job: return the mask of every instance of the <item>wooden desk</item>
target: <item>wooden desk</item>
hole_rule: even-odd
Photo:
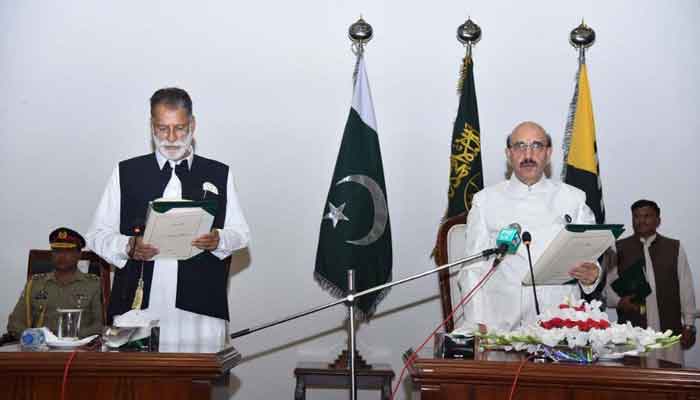
[[[300,362],[294,370],[294,374],[297,380],[294,397],[295,400],[304,400],[307,386],[311,386],[331,388],[344,388],[349,391],[350,385],[350,375],[348,369],[337,369],[329,368],[327,363]],[[387,400],[391,397],[391,383],[394,376],[394,372],[388,364],[373,364],[373,369],[357,369],[357,389],[376,389],[381,391],[380,399]]]
[[[653,399],[700,400],[700,369],[680,369],[677,365],[650,357],[627,357],[619,362],[600,362],[589,365],[581,365],[527,362],[521,372],[518,381],[515,399],[560,399],[583,400],[593,399],[636,400]],[[464,399],[474,400],[491,399],[507,399],[517,370],[523,355],[505,355],[502,351],[500,357],[483,357],[477,360],[453,360],[422,358],[417,359],[411,372],[411,377],[414,384],[414,398],[425,400]],[[494,362],[493,358],[502,358]]]
[[[80,351],[74,358],[69,371],[66,398],[73,400],[114,399],[156,399],[160,400],[228,399],[229,371],[241,357],[232,347],[217,352],[203,353],[181,353],[93,352]],[[21,352],[16,345],[0,347],[0,399],[25,399],[60,400],[63,371],[71,352],[65,351]]]

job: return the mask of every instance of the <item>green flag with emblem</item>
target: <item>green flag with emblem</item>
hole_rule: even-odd
[[[324,206],[319,237],[314,276],[322,287],[336,297],[343,297],[347,291],[347,270],[355,269],[356,291],[361,291],[390,281],[392,274],[392,255],[391,232],[385,182],[375,117],[363,54],[359,53],[355,69],[352,104],[345,127],[329,191]],[[358,316],[363,319],[369,318],[374,312],[377,305],[386,294],[388,289],[361,297],[357,300]]]
[[[460,94],[458,112],[454,124],[451,144],[450,171],[448,194],[448,207],[445,218],[449,218],[469,210],[473,195],[484,187],[483,180],[480,139],[480,129],[473,71],[473,61],[470,56],[466,56],[463,61],[458,89]]]

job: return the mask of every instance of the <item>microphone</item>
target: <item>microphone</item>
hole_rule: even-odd
[[[497,236],[496,240],[496,244],[499,250],[499,256],[502,257],[507,253],[511,254],[515,254],[521,242],[520,234],[521,230],[521,226],[517,223],[511,223],[510,225],[500,230]]]
[[[145,229],[144,222],[142,219],[134,219],[131,224],[130,231],[132,233],[133,241],[133,245],[131,239],[127,248],[127,254],[128,258],[133,258],[134,253],[136,245],[136,238],[141,236],[142,237],[144,233]]]
[[[513,223],[506,227],[500,230],[497,236],[496,242],[497,248],[497,255],[494,260],[492,268],[494,268],[499,265],[507,253],[511,254],[515,254],[521,241],[520,236],[521,229],[520,225],[516,223]]]
[[[524,231],[522,235],[522,241],[526,247],[528,258],[529,267],[531,276],[533,292],[535,307],[537,315],[541,314],[540,313],[538,299],[536,291],[536,287],[535,283],[534,274],[531,258],[530,248],[530,244],[532,239],[531,235],[528,231]]]
[[[145,222],[144,220],[139,218],[140,219],[135,219],[131,221],[131,225],[129,230],[130,230],[133,236],[143,236],[145,229]]]

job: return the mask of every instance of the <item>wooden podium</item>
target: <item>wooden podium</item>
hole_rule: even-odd
[[[77,400],[110,399],[139,400],[156,399],[160,400],[228,399],[229,372],[240,359],[240,354],[231,347],[217,352],[165,353],[78,351],[71,364],[66,385],[66,399]],[[60,400],[64,368],[72,352],[65,351],[21,352],[16,345],[0,347],[0,399],[36,400]]]
[[[675,364],[649,357],[626,357],[618,362],[599,362],[588,365],[526,362],[520,374],[514,399],[560,399],[583,400],[603,399],[618,400],[643,400],[647,399],[700,400],[700,370],[680,368]],[[481,354],[477,360],[456,360],[417,358],[410,375],[414,385],[414,399],[429,400],[459,399],[464,400],[507,399],[523,356],[518,353]]]

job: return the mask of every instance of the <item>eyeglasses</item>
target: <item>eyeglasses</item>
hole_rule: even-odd
[[[528,148],[534,153],[540,153],[548,146],[544,143],[539,141],[534,141],[528,144],[524,142],[517,142],[510,145],[509,148],[514,151],[520,153],[525,153]]]

